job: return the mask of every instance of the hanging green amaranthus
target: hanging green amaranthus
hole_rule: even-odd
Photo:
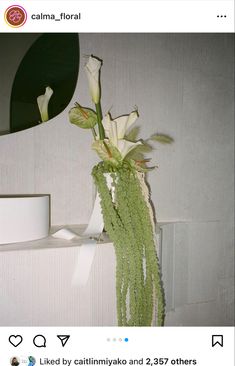
[[[149,199],[149,192],[145,180],[145,172],[151,169],[145,165],[149,160],[144,158],[144,153],[152,149],[149,142],[156,141],[163,143],[169,143],[173,141],[169,136],[157,134],[145,141],[137,139],[137,131],[134,127],[130,132],[131,127],[138,117],[137,110],[112,120],[110,113],[102,117],[100,98],[100,74],[101,60],[91,56],[85,68],[87,73],[91,95],[97,111],[82,107],[78,104],[69,112],[70,122],[84,128],[91,128],[94,139],[92,147],[103,161],[94,167],[92,173],[101,201],[101,207],[106,231],[114,245],[116,257],[116,291],[118,326],[147,326],[154,325],[154,320],[157,315],[157,325],[163,325],[164,319],[164,299],[160,271],[156,249],[155,223],[152,209]]]
[[[104,164],[101,163],[93,168],[92,174],[96,183],[101,200],[101,204],[105,227],[110,237],[114,244],[116,256],[116,282],[118,325],[123,326],[151,326],[154,315],[154,310],[157,310],[158,325],[162,325],[164,316],[164,302],[158,262],[155,247],[155,236],[148,205],[141,189],[140,179],[143,179],[139,173],[127,167],[117,170],[111,175],[112,181],[112,189],[108,187],[106,176],[107,171]],[[112,190],[116,193],[112,197]]]

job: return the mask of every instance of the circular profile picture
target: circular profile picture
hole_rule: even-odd
[[[20,363],[19,358],[14,356],[14,357],[11,358],[10,361],[11,366],[18,366]]]
[[[26,10],[21,6],[17,5],[13,5],[9,7],[8,7],[5,12],[5,20],[8,25],[15,28],[20,27],[24,25],[27,19],[27,15]]]
[[[36,360],[33,356],[29,356],[28,359],[28,363],[29,361],[28,366],[34,366],[36,362]]]

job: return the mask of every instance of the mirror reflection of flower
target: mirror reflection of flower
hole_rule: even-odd
[[[36,362],[35,358],[31,356],[29,356],[28,359],[29,361],[28,366],[34,366]]]
[[[45,90],[45,94],[37,97],[37,102],[41,117],[41,122],[38,123],[44,122],[46,122],[49,120],[48,109],[48,105],[51,97],[53,93],[53,90],[49,87],[51,86],[47,86]]]

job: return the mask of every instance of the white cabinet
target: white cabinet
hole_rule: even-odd
[[[115,325],[116,319],[115,288],[115,258],[112,243],[98,244],[88,282],[86,287],[72,286],[72,278],[81,247],[67,241],[49,238],[33,242],[0,246],[0,326],[7,326],[108,326]]]
[[[95,255],[87,285],[83,287],[72,285],[72,280],[81,248],[75,243],[51,238],[27,243],[4,245],[0,246],[0,325],[17,326],[112,326],[116,325],[115,266],[115,255],[112,243],[107,241],[97,245]],[[166,304],[166,318],[165,325],[230,325],[233,318],[233,243],[224,240],[231,225],[217,222],[198,223],[180,222],[161,224],[162,239],[159,254],[162,267]]]

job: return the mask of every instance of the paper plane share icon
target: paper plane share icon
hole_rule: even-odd
[[[70,335],[57,335],[57,336],[60,340],[63,348],[65,346],[67,342],[70,337]]]

